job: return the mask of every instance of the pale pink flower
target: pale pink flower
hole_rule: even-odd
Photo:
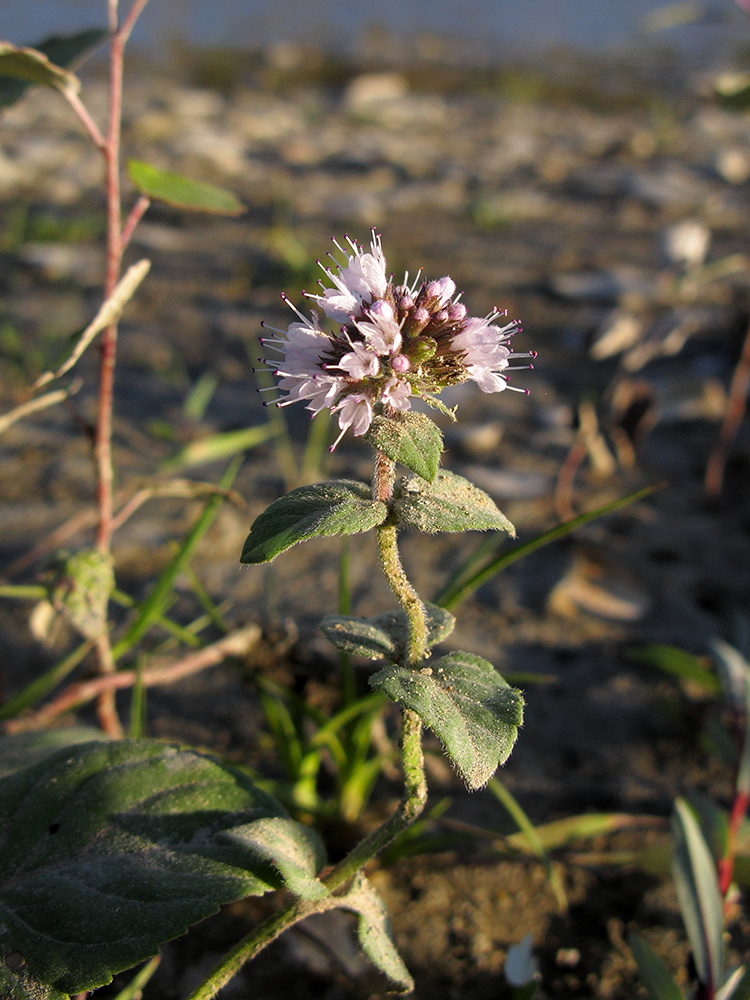
[[[517,367],[509,362],[534,358],[534,353],[519,354],[511,351],[510,341],[521,328],[517,321],[495,324],[504,315],[496,311],[483,318],[469,316],[451,277],[408,284],[408,275],[401,286],[386,277],[386,263],[379,236],[372,235],[369,253],[347,236],[349,251],[335,244],[345,260],[323,270],[333,285],[319,294],[307,296],[317,302],[333,329],[322,329],[320,317],[307,318],[285,299],[298,317],[286,330],[275,330],[279,337],[264,339],[262,343],[282,357],[265,361],[279,378],[280,406],[303,400],[313,415],[327,409],[336,414],[340,431],[333,448],[350,427],[356,437],[367,433],[376,414],[410,410],[413,396],[437,406],[434,394],[451,385],[474,380],[483,392],[497,392],[509,387],[507,373]]]

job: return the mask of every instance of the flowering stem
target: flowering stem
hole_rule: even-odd
[[[427,634],[424,605],[406,576],[399,555],[397,543],[397,525],[387,523],[377,528],[378,545],[381,566],[390,587],[399,601],[407,617],[410,633],[407,661],[407,665],[415,669],[420,667],[427,649]],[[372,491],[373,499],[387,503],[391,498],[394,479],[394,462],[381,452],[377,451]]]

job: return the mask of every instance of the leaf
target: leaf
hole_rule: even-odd
[[[316,832],[309,827],[280,818],[272,817],[258,820],[227,831],[221,838],[247,846],[254,854],[269,861],[280,874],[286,886],[296,895],[304,899],[317,900],[330,893],[316,876],[326,861],[325,850]]]
[[[0,76],[6,76],[22,81],[26,84],[45,85],[64,92],[77,94],[80,89],[80,82],[74,74],[52,63],[44,53],[32,48],[22,48],[5,41],[0,41]]]
[[[403,992],[411,992],[414,988],[414,982],[394,944],[389,916],[380,896],[363,874],[359,873],[354,879],[352,886],[346,894],[341,897],[341,907],[355,912],[359,915],[358,928],[358,936],[361,947],[370,960]]]
[[[677,798],[672,821],[673,851],[673,871],[679,904],[690,942],[698,975],[701,982],[716,989],[721,981],[724,964],[722,902],[712,855],[693,813],[683,798]]]
[[[255,520],[244,546],[240,562],[253,564],[272,561],[277,555],[298,543],[314,537],[352,534],[366,531],[384,522],[389,513],[385,503],[372,500],[369,486],[354,481],[340,480],[298,488],[276,500]]]
[[[17,952],[5,953],[0,964],[0,996],[5,1000],[69,1000],[68,994],[62,992],[34,979],[33,975],[29,974],[24,958]]]
[[[439,429],[426,415],[412,411],[407,411],[388,416],[379,415],[375,417],[366,436],[371,445],[391,459],[404,465],[428,482],[433,482],[437,473],[439,461],[443,447],[443,438]]]
[[[131,159],[127,163],[128,176],[138,190],[149,198],[161,201],[178,208],[227,216],[237,216],[246,212],[246,206],[228,189],[190,179],[176,173],[160,169],[144,162]]]
[[[715,1000],[750,1000],[750,971],[744,966],[739,966],[730,973],[721,987],[715,994]]]
[[[501,513],[490,496],[463,478],[442,469],[431,484],[412,478],[402,483],[398,494],[391,507],[400,522],[430,533],[440,531],[459,532],[471,530],[504,530],[515,538],[515,529],[509,520]]]
[[[631,933],[628,938],[628,943],[635,959],[641,980],[648,993],[651,1000],[684,1000],[684,996],[674,980],[666,965],[645,940],[635,933]]]
[[[677,647],[666,644],[649,644],[628,650],[628,659],[632,662],[654,667],[681,680],[692,682],[711,694],[717,694],[720,689],[720,683],[715,673],[705,666],[705,658],[693,655]]]
[[[443,607],[454,608],[483,583],[518,560],[570,533],[577,528],[644,498],[662,487],[651,486],[588,512],[554,527],[530,540],[516,545],[501,554],[487,553],[485,543],[458,568],[448,582],[433,599]],[[494,539],[489,538],[493,548],[495,548]]]
[[[338,615],[327,616],[320,624],[321,629],[332,644],[342,652],[374,659],[389,659],[396,662],[402,660],[409,638],[409,624],[405,613],[400,610],[381,614],[369,618]],[[453,615],[434,605],[425,603],[428,647],[441,642],[453,631],[455,620]]]
[[[98,44],[108,33],[102,29],[90,29],[71,36],[52,36],[39,43],[30,50],[40,53],[58,68],[65,70]],[[26,90],[32,83],[26,79],[12,76],[0,79],[0,108],[11,106],[21,98]]]
[[[0,739],[0,778],[19,770],[30,766],[64,747],[95,741],[103,741],[109,738],[101,731],[93,727],[78,726],[65,729],[53,729],[36,732],[19,733]]]
[[[396,666],[387,667],[370,677],[371,686],[383,690],[393,701],[416,712],[427,726],[439,737],[460,775],[470,789],[476,789],[486,784],[499,765],[508,758],[517,737],[517,728],[522,724],[523,698],[520,692],[510,687],[489,662],[473,654],[461,651],[447,655],[419,672]]]
[[[295,826],[276,801],[253,785],[248,777],[204,755],[139,739],[83,744],[54,753],[42,761],[0,780],[0,954],[19,953],[31,978],[72,995],[108,983],[114,974],[151,957],[163,942],[177,936],[227,902],[278,887],[281,881],[265,856],[248,843],[228,842],[224,834],[243,825],[267,818]]]

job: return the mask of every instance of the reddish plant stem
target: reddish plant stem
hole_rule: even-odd
[[[31,715],[9,721],[5,725],[5,732],[10,733],[43,728],[64,713],[89,702],[107,692],[113,695],[115,691],[129,688],[140,682],[144,687],[169,684],[220,663],[229,656],[242,656],[259,640],[260,630],[256,624],[237,631],[211,645],[172,663],[144,671],[139,675],[136,670],[121,670],[109,675],[70,684],[55,700]]]
[[[111,296],[119,279],[123,250],[138,221],[148,206],[137,203],[128,221],[127,234],[123,233],[121,213],[120,158],[124,48],[135,23],[148,0],[135,0],[122,26],[118,26],[118,0],[109,0],[110,46],[109,122],[103,150],[106,176],[106,210],[107,228],[106,251],[105,301]],[[97,469],[97,488],[98,526],[96,545],[99,552],[106,554],[110,552],[113,527],[113,495],[112,428],[115,366],[118,324],[114,322],[102,332],[99,395],[95,443],[95,457]],[[101,727],[112,737],[122,736],[122,731],[116,710],[114,689],[106,689],[99,694],[97,711]],[[108,633],[97,642],[98,665],[101,674],[112,674],[116,669]]]
[[[706,469],[704,487],[708,496],[718,496],[722,489],[725,468],[730,448],[735,439],[744,414],[750,383],[750,327],[744,342],[742,353],[734,372],[729,392],[727,406],[718,440],[710,456]]]
[[[727,846],[725,854],[718,862],[719,887],[722,897],[725,897],[731,884],[733,875],[739,829],[750,805],[750,792],[738,792],[735,797],[730,815],[727,834]]]
[[[118,280],[122,255],[120,188],[119,164],[124,40],[120,32],[115,29],[112,35],[110,56],[109,127],[104,152],[106,168],[106,207],[107,227],[105,299],[111,295]],[[95,445],[98,479],[97,495],[99,515],[97,549],[104,553],[109,552],[111,540],[113,469],[111,451],[113,389],[116,352],[117,324],[113,323],[103,331],[101,347],[99,400]],[[110,19],[116,16],[116,4],[110,3]]]
[[[130,212],[123,227],[121,239],[121,250],[123,253],[129,244],[133,233],[138,223],[141,219],[150,205],[150,199],[143,195],[141,195],[136,202]]]

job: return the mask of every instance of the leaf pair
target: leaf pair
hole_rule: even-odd
[[[295,544],[312,538],[360,533],[388,522],[411,526],[427,532],[481,530],[504,530],[514,535],[514,528],[488,495],[460,476],[441,469],[430,484],[419,477],[402,480],[389,503],[372,499],[369,487],[356,481],[343,480],[300,487],[274,501],[255,521],[243,548],[240,562],[252,564],[269,562]]]

